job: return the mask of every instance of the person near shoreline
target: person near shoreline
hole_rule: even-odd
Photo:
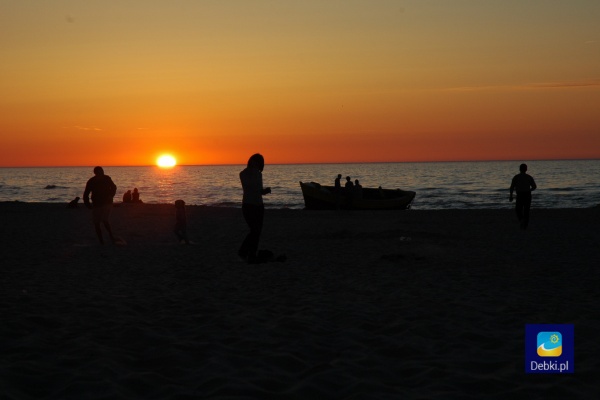
[[[132,194],[131,190],[127,190],[124,194],[122,200],[123,203],[131,203],[132,201]]]
[[[182,200],[175,200],[176,216],[176,223],[174,228],[174,232],[178,238],[178,239],[181,244],[185,244],[189,245],[190,243],[187,234],[187,220],[185,208],[185,202]]]
[[[529,222],[530,209],[532,200],[532,191],[536,190],[537,186],[534,180],[534,178],[527,174],[527,165],[523,163],[520,166],[520,173],[514,176],[511,183],[509,201],[513,202],[513,193],[515,190],[517,196],[515,209],[520,225],[521,229],[527,229]]]
[[[134,188],[131,197],[132,195],[132,202],[135,203],[142,203],[141,199],[140,201],[140,196],[139,192],[137,188]]]
[[[265,161],[263,156],[257,153],[251,156],[248,161],[246,168],[239,174],[243,190],[242,211],[245,220],[249,227],[250,231],[245,238],[238,252],[239,256],[249,263],[258,263],[257,255],[258,247],[263,226],[264,214],[264,205],[262,196],[271,193],[271,187],[263,188],[262,173]]]
[[[117,188],[110,176],[105,175],[102,167],[98,166],[94,168],[94,176],[87,181],[83,196],[85,206],[93,211],[93,221],[96,233],[100,243],[104,244],[101,228],[101,222],[104,226],[112,242],[116,243],[117,241],[113,234],[109,219],[113,203],[113,197],[115,196]],[[91,195],[91,204],[90,201],[90,193]]]

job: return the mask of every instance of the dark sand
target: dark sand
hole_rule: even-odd
[[[248,265],[237,258],[236,251],[247,231],[239,209],[188,206],[189,236],[197,245],[179,245],[173,233],[175,206],[142,204],[115,207],[112,218],[115,233],[127,241],[128,246],[98,245],[87,208],[71,210],[60,204],[0,203],[0,399],[443,399],[591,399],[599,397],[600,359],[600,209],[533,210],[530,230],[520,231],[513,210],[465,210],[385,212],[317,212],[294,210],[267,210],[261,247],[288,255],[288,262]],[[575,374],[564,375],[525,375],[524,344],[526,323],[571,323],[575,325]]]

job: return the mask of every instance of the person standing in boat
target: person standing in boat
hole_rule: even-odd
[[[362,199],[363,195],[362,188],[362,184],[361,186],[358,179],[355,180],[354,189],[354,199]]]
[[[347,176],[346,179],[345,188],[345,192],[346,204],[347,208],[350,208],[352,203],[353,192],[354,186],[353,184],[350,176]]]
[[[334,193],[335,197],[336,207],[338,209],[340,208],[341,196],[342,192],[341,185],[341,181],[342,175],[338,173],[337,177],[334,182]]]
[[[257,263],[257,252],[263,225],[264,215],[264,205],[262,196],[271,193],[271,187],[263,188],[262,173],[265,161],[263,156],[257,153],[251,156],[247,163],[247,167],[239,174],[243,190],[242,211],[245,220],[249,227],[250,231],[245,238],[238,252],[239,256],[249,263]]]
[[[535,190],[537,186],[533,178],[526,173],[527,169],[527,164],[520,164],[520,173],[514,176],[511,183],[509,201],[513,202],[513,191],[516,191],[517,196],[516,203],[516,213],[519,220],[521,229],[527,229],[529,221],[529,217],[532,198],[531,192]]]

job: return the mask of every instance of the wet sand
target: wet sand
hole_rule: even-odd
[[[114,208],[112,218],[114,233],[128,242],[126,246],[98,245],[87,208],[67,209],[62,204],[0,203],[1,274],[0,285],[0,391],[6,399],[197,399],[419,399],[594,398],[598,396],[600,275],[600,208],[533,210],[529,230],[521,231],[512,210],[475,210],[347,212],[288,210],[267,210],[261,246],[288,257],[287,262],[247,265],[235,255],[247,230],[239,209],[188,206],[188,233],[195,246],[179,245],[173,232],[176,211],[172,205],[122,205]],[[575,325],[575,373],[568,375],[525,375],[524,338],[527,323],[571,323]]]

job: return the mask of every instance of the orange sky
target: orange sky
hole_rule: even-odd
[[[600,2],[577,0],[568,2],[526,1],[336,1],[160,1],[156,0],[121,2],[55,0],[51,2],[3,1],[0,16],[0,111],[0,166],[117,165],[149,165],[162,153],[172,153],[180,164],[241,164],[254,152],[262,152],[269,163],[600,158],[600,23]]]

